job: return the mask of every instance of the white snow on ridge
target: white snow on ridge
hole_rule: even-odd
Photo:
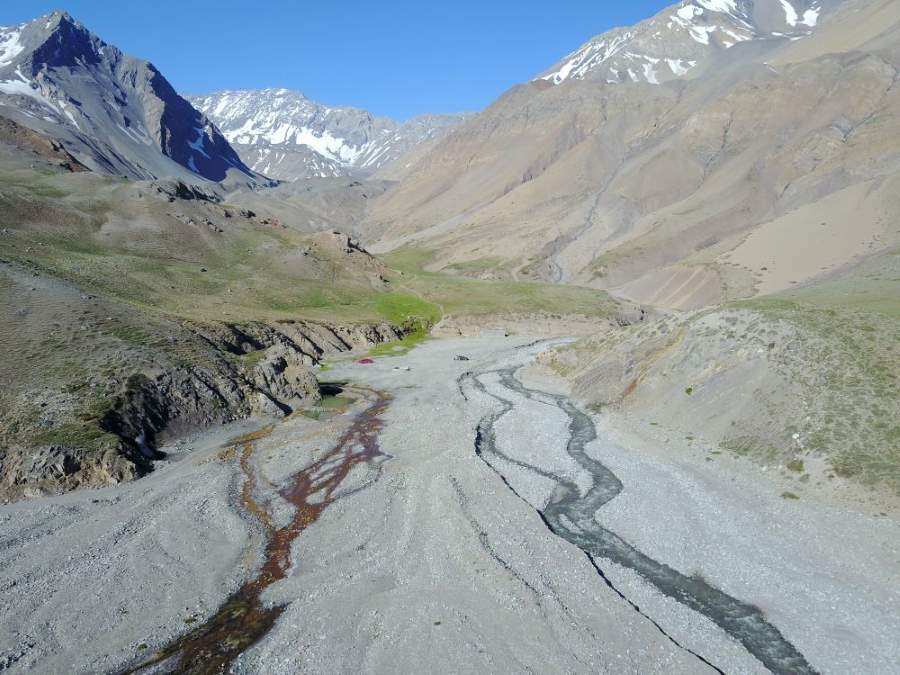
[[[282,122],[273,127],[259,126],[256,120],[250,119],[240,128],[223,132],[229,142],[246,145],[255,145],[262,141],[275,146],[289,144],[306,146],[323,156],[337,161],[343,164],[352,164],[362,150],[347,143],[346,139],[335,137],[326,130],[319,132],[306,126],[296,126],[288,122]]]
[[[815,5],[804,12],[802,21],[800,23],[811,28],[816,27],[821,10],[821,6]]]
[[[20,43],[21,30],[17,28],[4,29],[0,26],[0,67],[8,65],[24,50],[24,45]]]
[[[711,11],[726,13],[737,13],[737,8],[735,0],[696,0],[696,3],[702,7]]]
[[[197,137],[193,142],[189,142],[189,146],[195,151],[198,152],[208,159],[211,159],[205,148],[205,129],[196,126],[195,130]]]
[[[567,63],[557,72],[544,77],[543,79],[553,79],[557,84],[567,79],[571,73],[572,70],[578,62],[574,59]]]
[[[608,41],[592,42],[571,55],[565,64],[557,71],[544,76],[543,80],[551,80],[554,84],[558,84],[571,77],[580,77],[595,66],[601,64],[620,52],[632,37],[632,33],[627,32],[621,35],[617,35]]]
[[[676,11],[676,16],[685,21],[691,21],[694,17],[703,13],[703,10],[694,4],[689,4],[681,7]]]
[[[796,10],[789,0],[780,0],[785,13],[786,23],[790,26],[796,26],[799,20]]]
[[[51,109],[58,114],[59,110],[58,106],[48,97],[43,94],[21,71],[20,66],[15,71],[20,80],[8,80],[0,81],[0,93],[4,93],[10,95],[17,95],[26,96],[35,100],[42,105]]]
[[[38,92],[32,88],[30,83],[17,80],[0,80],[0,92],[10,95],[21,95],[31,97],[43,101]]]
[[[717,30],[717,26],[691,26],[689,29],[689,33],[694,40],[700,44],[705,45],[710,45],[710,34]]]
[[[205,113],[254,170],[286,179],[303,176],[351,176],[355,170],[376,170],[416,144],[440,135],[464,117],[448,115],[423,116],[401,123],[387,118],[377,117],[364,110],[351,107],[329,107],[308,99],[300,92],[283,89],[223,91],[202,96],[185,96],[201,111]]]
[[[617,29],[598,35],[567,56],[547,73],[538,77],[556,84],[572,79],[584,79],[590,77],[589,73],[611,84],[638,80],[657,85],[665,80],[681,77],[701,59],[722,49],[728,49],[740,43],[760,38],[779,37],[796,40],[806,37],[817,24],[821,11],[820,0],[799,5],[793,0],[780,0],[774,3],[775,10],[784,10],[786,29],[781,33],[762,28],[755,23],[754,16],[746,4],[733,0],[682,0],[653,17],[626,29]],[[654,67],[661,60],[669,65],[668,71]],[[800,17],[798,7],[808,7]]]
[[[676,77],[680,77],[686,74],[697,62],[683,59],[666,59],[666,62],[672,72]]]
[[[817,25],[819,16],[821,11],[821,7],[819,3],[815,3],[808,9],[804,11],[802,19],[798,14],[796,9],[789,0],[780,0],[782,6],[784,10],[786,22],[790,27],[803,26],[812,28]]]
[[[317,135],[315,131],[305,127],[300,127],[294,136],[294,142],[298,145],[306,145],[325,157],[329,157],[345,164],[352,164],[360,153],[360,149],[355,146],[349,145],[345,139],[335,137],[326,130]]]
[[[68,105],[64,100],[60,99],[59,104],[63,112],[71,122],[77,130],[81,131],[81,128],[74,116],[72,112],[68,109]]]
[[[243,92],[225,92],[214,102],[206,98],[199,107],[207,110],[209,115],[220,120],[231,118],[236,121],[244,118],[239,126],[219,125],[229,142],[245,145],[256,145],[262,143],[275,146],[287,144],[306,146],[326,158],[345,164],[352,164],[363,150],[351,144],[346,139],[334,136],[327,129],[320,130],[292,121],[298,119],[316,119],[328,113],[330,109],[319,107],[308,101],[283,101],[293,92],[283,89],[268,92],[274,100],[274,105],[259,109],[252,108],[253,100]]]

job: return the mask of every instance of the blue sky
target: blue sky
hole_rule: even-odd
[[[627,25],[651,15],[674,0],[584,1],[488,0],[359,2],[355,0],[307,2],[168,0],[121,1],[93,0],[4,0],[0,5],[0,25],[15,24],[56,9],[65,9],[103,39],[132,54],[152,61],[179,91],[197,93],[220,89],[278,86],[301,90],[309,97],[330,105],[353,105],[400,119],[427,112],[444,112],[482,109],[512,84],[526,81],[596,34],[613,26]]]

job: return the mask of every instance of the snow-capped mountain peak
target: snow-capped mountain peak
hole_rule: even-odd
[[[437,137],[464,119],[464,115],[426,115],[401,123],[385,117],[376,117],[367,111],[350,107],[330,107],[311,100],[299,92],[281,88],[255,90],[227,91],[188,97],[195,106],[210,117],[253,169],[270,177],[288,180],[309,176],[339,176],[357,173],[371,173],[418,143]]]
[[[628,28],[618,28],[596,36],[538,77],[557,84],[570,79],[600,79],[612,84],[632,82],[658,83],[685,76],[699,63],[719,51],[728,49],[740,43],[760,39],[799,39],[808,35],[817,24],[823,9],[823,0],[684,0],[665,9],[653,17]]]

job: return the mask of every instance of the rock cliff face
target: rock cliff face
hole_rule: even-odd
[[[33,446],[13,443],[0,453],[0,501],[65,492],[74,488],[98,486],[133,479],[152,471],[153,461],[164,457],[157,450],[160,444],[192,431],[254,415],[279,417],[320,400],[318,382],[310,367],[332,354],[371,347],[376,344],[402,338],[402,330],[383,324],[336,325],[304,321],[278,323],[208,324],[187,327],[195,339],[207,343],[213,356],[202,365],[166,367],[161,361],[155,373],[151,366],[129,377],[110,406],[94,420],[97,434],[108,436],[111,442],[90,449],[76,442]],[[53,401],[43,401],[42,405],[52,415]]]

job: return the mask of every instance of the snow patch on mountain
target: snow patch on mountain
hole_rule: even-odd
[[[803,12],[803,17],[800,23],[809,27],[812,28],[816,26],[821,12],[821,7],[817,5]]]
[[[24,96],[32,99],[36,101],[42,106],[49,109],[55,113],[59,113],[60,109],[55,101],[44,93],[38,85],[24,75],[21,71],[21,66],[18,66],[14,72],[16,79],[4,80],[0,80],[0,92],[12,96]]]
[[[796,26],[799,20],[799,17],[796,10],[788,0],[780,0],[782,6],[784,10],[786,23],[790,26]]]
[[[0,26],[0,66],[4,66],[8,65],[25,49],[25,45],[21,43],[20,39],[22,26],[4,28]]]

